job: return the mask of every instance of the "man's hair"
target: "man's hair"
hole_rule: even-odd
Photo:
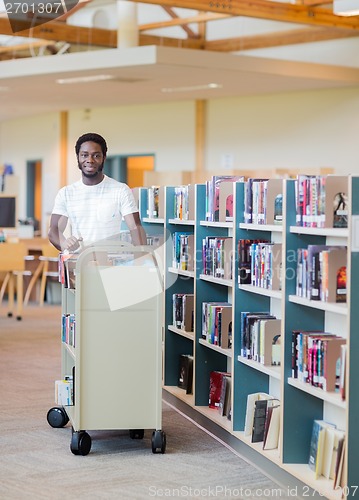
[[[76,143],[75,147],[76,155],[78,156],[80,149],[81,145],[86,142],[93,142],[99,144],[101,147],[103,155],[106,156],[107,152],[107,145],[105,139],[100,135],[96,133],[86,133],[79,137]]]

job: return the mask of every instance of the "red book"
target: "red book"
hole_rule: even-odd
[[[219,407],[221,395],[222,386],[223,378],[226,376],[230,376],[230,373],[226,372],[216,371],[212,371],[210,374],[209,398],[209,407],[211,408],[218,409]]]

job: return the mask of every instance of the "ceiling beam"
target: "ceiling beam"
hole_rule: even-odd
[[[181,25],[181,27],[185,32],[189,38],[199,38],[197,34],[193,32],[193,30],[186,24]],[[169,14],[172,19],[179,19],[179,16],[174,12],[172,8],[163,6],[163,8],[167,14]]]
[[[33,41],[26,43],[18,44],[14,45],[0,46],[0,54],[9,53],[13,53],[21,51],[29,51],[36,48],[48,47],[55,44],[54,43],[54,42],[43,40],[36,40],[38,41]]]
[[[317,7],[263,0],[222,0],[217,2],[205,0],[133,0],[131,1],[164,6],[168,6],[195,10],[229,14],[233,16],[243,16],[283,22],[350,29],[359,29],[359,16],[347,17],[343,17],[334,15],[331,10]]]
[[[326,0],[298,0],[294,3],[305,5],[308,6],[313,6],[324,5],[328,6],[328,5],[333,3],[333,2]]]
[[[282,46],[297,44],[317,42],[345,38],[355,37],[359,36],[359,32],[340,29],[322,28],[311,27],[309,28],[296,29],[260,35],[247,36],[229,39],[217,40],[205,42],[204,49],[223,52],[233,52]]]
[[[44,25],[39,26],[33,29],[31,33],[27,30],[21,31],[15,35],[22,37],[39,38],[43,40],[55,41],[63,41],[71,44],[96,46],[106,48],[117,48],[117,30],[106,30],[95,28],[76,27],[59,22],[49,22]],[[203,40],[199,39],[182,39],[166,37],[154,36],[146,34],[140,34],[139,45],[159,45],[171,47],[177,47],[197,49],[203,48]],[[12,33],[8,18],[0,18],[0,34],[12,36]]]
[[[32,38],[37,38],[56,41],[65,41],[71,44],[106,47],[117,47],[117,30],[108,30],[96,28],[80,27],[70,25],[62,22],[51,21],[33,28],[30,30],[25,29],[16,33],[16,36],[20,36]],[[7,18],[0,18],[0,34],[12,36],[14,35],[9,22]],[[21,28],[21,24],[28,26],[27,22],[18,21],[18,24]]]
[[[156,29],[171,27],[176,26],[193,23],[200,23],[208,21],[223,19],[233,16],[226,14],[220,14],[206,13],[204,14],[199,14],[195,16],[183,18],[177,17],[176,19],[172,19],[167,21],[156,22],[139,25],[139,31],[146,31]]]
[[[280,46],[323,41],[359,36],[359,32],[346,30],[318,28],[310,27],[312,28],[296,29],[261,35],[249,36],[220,40],[206,41],[202,39],[181,39],[166,37],[155,36],[142,33],[139,38],[139,43],[141,46],[150,45],[160,45],[170,47],[179,47],[193,49],[202,49],[225,52],[231,52]],[[68,36],[66,29],[59,31],[57,26],[51,26],[56,23],[49,23],[49,31],[39,34],[44,41],[39,43],[49,44],[45,41],[64,41],[81,45],[86,45],[88,41],[89,32],[82,33],[83,28],[76,28],[78,31],[76,37]],[[91,44],[107,48],[117,48],[117,35],[116,31],[108,30],[99,30],[102,31],[108,31],[105,36],[98,37],[96,33],[97,29],[93,29]],[[1,52],[8,52],[16,51],[16,46],[6,47]],[[26,37],[30,36],[24,30],[17,35]],[[4,33],[2,19],[0,19],[0,32]],[[66,25],[60,24],[61,28],[66,28]],[[72,34],[74,27],[71,27]],[[61,33],[65,38],[60,37]],[[35,36],[32,32],[31,36]]]
[[[355,29],[351,30],[345,29],[310,27],[306,29],[296,29],[262,35],[248,36],[221,40],[205,41],[203,34],[198,38],[182,39],[156,36],[140,33],[139,45],[158,45],[228,52],[263,48],[338,39],[359,36],[359,31]],[[30,31],[25,30],[17,33],[18,36],[43,39],[45,45],[49,41],[61,41],[78,45],[111,48],[117,48],[117,30],[107,30],[95,28],[77,27],[61,22],[53,21],[37,27]],[[0,34],[13,35],[10,24],[7,17],[0,17]],[[205,23],[203,19],[208,17],[207,13],[183,19],[177,18],[167,22],[176,24],[187,23],[189,18]],[[6,47],[0,52],[16,52],[16,46]],[[220,18],[224,15],[210,14],[209,18]]]
[[[139,38],[139,42],[140,46],[149,45],[158,45],[168,47],[173,47],[193,49],[201,50],[204,46],[204,41],[200,38],[183,39],[166,37],[156,36],[145,34],[141,34]]]
[[[207,22],[203,21],[199,21],[201,22],[198,22],[198,29],[199,37],[202,42],[202,47],[200,48],[204,49],[207,35]],[[198,15],[200,15],[200,12],[198,12]]]

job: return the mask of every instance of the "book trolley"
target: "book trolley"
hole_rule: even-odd
[[[154,249],[148,246],[133,247],[123,242],[108,242],[87,248],[78,255],[61,255],[60,259],[63,264],[62,317],[62,380],[55,383],[55,398],[58,405],[48,410],[47,421],[54,428],[64,427],[69,421],[73,427],[70,448],[74,455],[87,455],[91,449],[91,437],[86,430],[107,430],[128,429],[132,439],[143,439],[145,429],[153,429],[152,440],[152,453],[165,453],[166,435],[161,428],[162,412],[162,316],[163,285]]]

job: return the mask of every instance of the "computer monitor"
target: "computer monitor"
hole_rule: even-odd
[[[12,229],[16,228],[17,224],[17,200],[16,196],[3,194],[0,193],[0,229]]]

